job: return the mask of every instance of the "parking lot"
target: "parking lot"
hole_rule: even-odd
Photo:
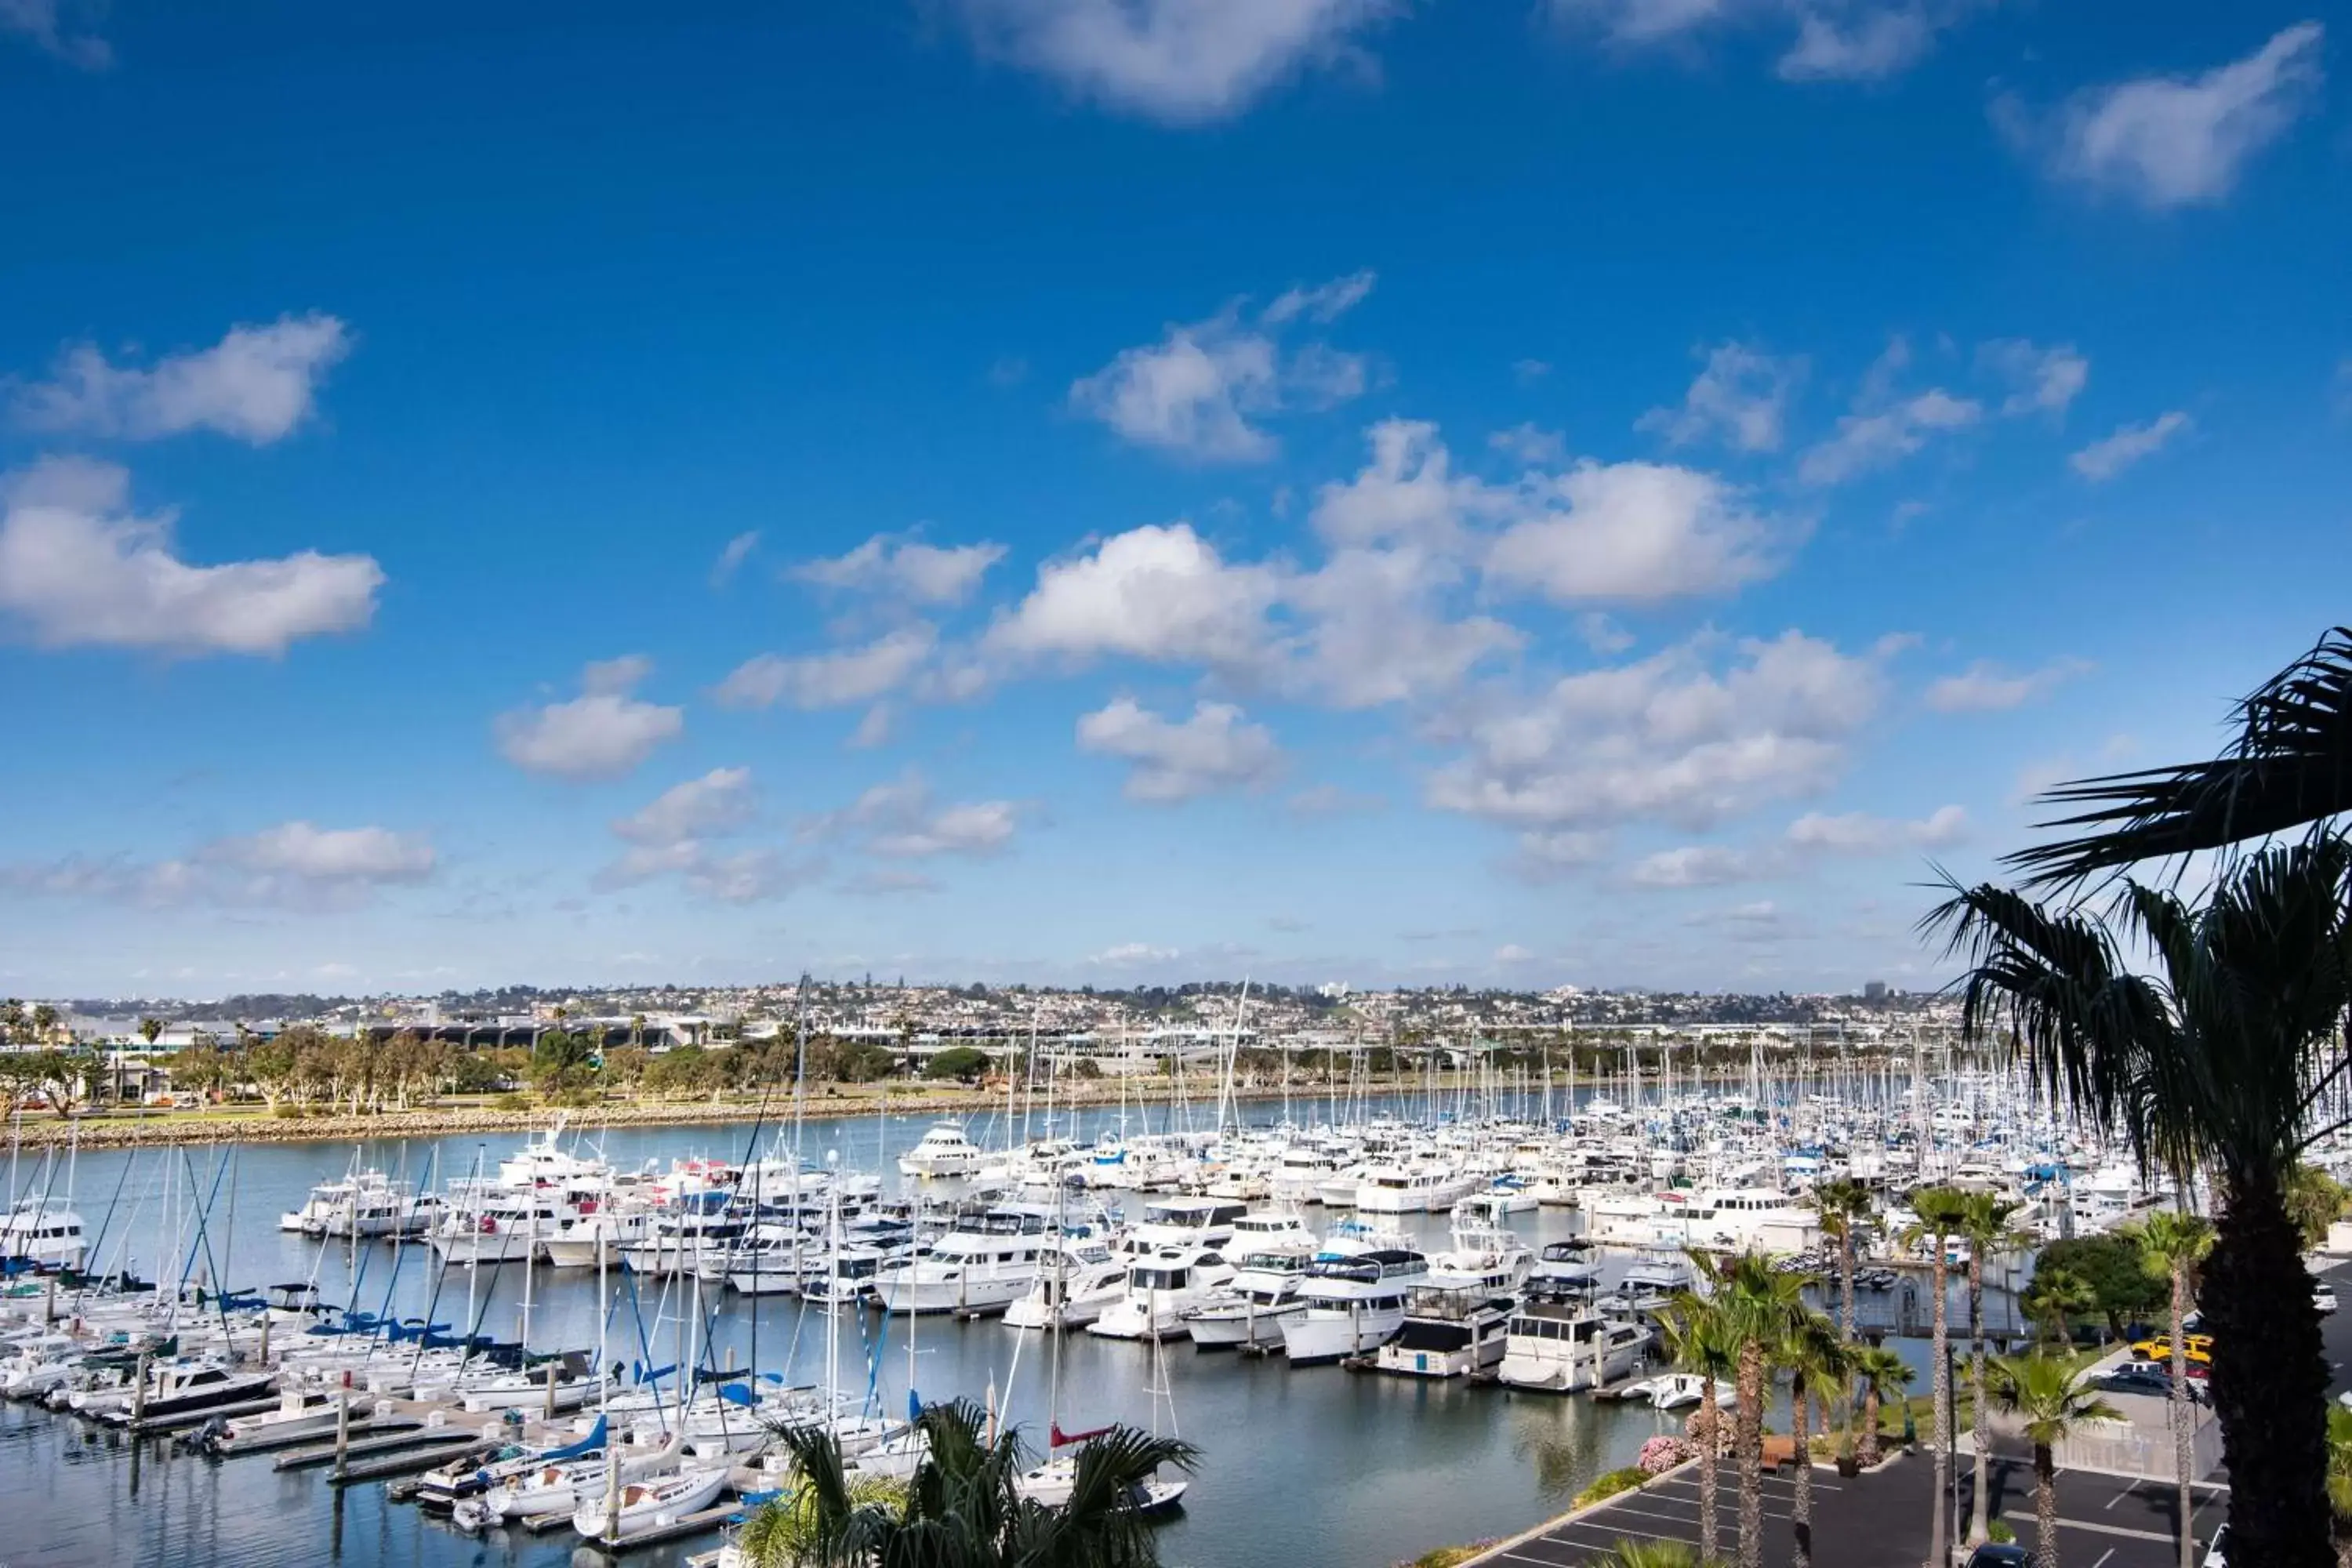
[[[1913,1455],[1876,1474],[1850,1479],[1817,1468],[1813,1484],[1813,1560],[1819,1568],[1886,1568],[1922,1562],[1928,1552],[1933,1471],[1927,1455]],[[2175,1499],[2172,1486],[2076,1472],[2059,1477],[2061,1554],[2069,1568],[2175,1568]],[[1505,1550],[1496,1562],[1567,1568],[1601,1560],[1620,1540],[1698,1542],[1698,1479],[1695,1469]],[[2036,1537],[2031,1466],[2000,1459],[1992,1468],[1992,1506],[2030,1548]],[[1793,1562],[1792,1479],[1785,1474],[1767,1477],[1763,1489],[1766,1568],[1780,1568]],[[1719,1468],[1719,1551],[1729,1556],[1737,1540],[1738,1500],[1735,1472],[1727,1466]],[[2219,1487],[2200,1486],[2191,1527],[2201,1547],[2223,1521],[2226,1493]],[[1970,1482],[1963,1463],[1956,1534],[1965,1529]]]

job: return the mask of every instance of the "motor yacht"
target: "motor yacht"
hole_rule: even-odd
[[[1232,1279],[1237,1271],[1218,1251],[1197,1247],[1164,1247],[1146,1256],[1130,1256],[1124,1293],[1119,1300],[1105,1309],[1087,1331],[1097,1336],[1125,1339],[1182,1338],[1189,1331],[1184,1317],[1188,1311],[1205,1303],[1215,1288]]]
[[[1408,1292],[1426,1280],[1426,1258],[1417,1251],[1381,1248],[1336,1259],[1318,1259],[1301,1275],[1298,1289],[1305,1310],[1283,1321],[1285,1352],[1294,1366],[1326,1364],[1376,1348],[1402,1328]]]
[[[977,1174],[985,1158],[982,1150],[971,1142],[961,1124],[942,1121],[929,1129],[916,1144],[898,1158],[898,1164],[902,1175],[919,1178],[966,1178]]]
[[[1497,1364],[1505,1355],[1507,1327],[1515,1310],[1512,1298],[1472,1290],[1440,1289],[1433,1284],[1410,1293],[1402,1326],[1395,1337],[1377,1348],[1373,1361],[1375,1370],[1397,1374],[1441,1379],[1466,1375]]]
[[[1649,1331],[1629,1321],[1603,1315],[1583,1302],[1565,1298],[1537,1298],[1525,1302],[1510,1318],[1507,1326],[1504,1353],[1496,1370],[1498,1381],[1511,1386],[1546,1392],[1568,1393],[1601,1387],[1630,1373],[1652,1339]]]

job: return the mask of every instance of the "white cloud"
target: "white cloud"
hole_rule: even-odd
[[[794,577],[828,588],[872,593],[927,605],[952,605],[963,603],[977,587],[988,570],[1006,554],[1006,546],[992,542],[943,548],[878,533],[843,556],[809,562],[793,568]]]
[[[1436,604],[1437,594],[1460,575],[1448,561],[1414,546],[1389,549],[1348,549],[1336,552],[1314,573],[1291,577],[1286,584],[1286,602],[1307,619],[1307,628],[1292,647],[1292,662],[1286,672],[1289,686],[1342,709],[1358,709],[1423,700],[1454,689],[1481,664],[1517,649],[1525,640],[1517,630],[1492,617],[1474,615],[1450,620]]]
[[[611,825],[616,836],[635,844],[667,845],[730,833],[748,824],[757,812],[757,798],[750,768],[739,767],[715,769],[701,777],[674,785],[637,812]]]
[[[297,819],[247,835],[216,838],[183,857],[150,862],[68,857],[55,861],[0,866],[0,886],[27,895],[93,899],[157,907],[197,905],[338,910],[363,906],[382,888],[425,881],[436,871],[439,858],[427,837],[375,826],[325,828]]]
[[[1939,24],[1925,4],[1865,6],[1848,20],[1815,8],[1802,13],[1798,38],[1776,64],[1777,73],[1786,80],[1879,80],[1903,72],[1932,50]]]
[[[2050,117],[2037,117],[2012,97],[1995,100],[1995,121],[2022,149],[2040,157],[2051,174],[2160,209],[2215,204],[2227,197],[2251,157],[2279,137],[2315,103],[2322,76],[2323,26],[2307,20],[2281,30],[2252,54],[2195,76],[2148,76],[2079,91]]]
[[[857,837],[870,853],[891,858],[917,858],[954,854],[982,857],[1008,847],[1016,832],[1022,809],[1012,801],[994,800],[936,805],[929,784],[911,771],[898,778],[868,787],[848,808],[812,819],[803,826],[805,837]]]
[[[1775,451],[1780,447],[1787,405],[1806,368],[1802,358],[1776,358],[1747,344],[1728,341],[1707,351],[1705,365],[1687,390],[1682,407],[1653,409],[1636,423],[1638,428],[1658,432],[1673,446],[1685,446],[1714,435],[1737,450],[1750,452]]]
[[[1978,353],[1979,363],[2009,382],[2014,389],[2003,403],[2001,413],[2011,416],[2042,412],[2061,419],[2087,383],[2090,364],[2071,343],[2043,347],[2021,339],[2003,339],[1981,344]]]
[[[683,709],[645,702],[628,694],[651,668],[642,655],[630,657],[585,666],[582,676],[583,696],[567,701],[513,710],[499,716],[494,727],[501,753],[511,763],[528,772],[576,781],[617,777],[634,770],[660,745],[677,738],[683,731]]]
[[[612,822],[612,831],[630,847],[597,874],[596,886],[606,889],[628,887],[672,875],[689,895],[713,901],[740,904],[772,899],[821,873],[820,864],[793,861],[771,846],[726,851],[710,842],[738,834],[756,819],[759,800],[750,768],[720,768],[671,787],[633,815]]]
[[[1851,856],[1878,856],[1906,847],[1942,848],[1960,843],[1966,837],[1969,826],[1965,810],[1958,805],[1946,805],[1923,820],[1907,822],[1879,817],[1862,813],[1837,815],[1808,814],[1790,823],[1784,835],[1785,843],[1795,849]]]
[[[1527,880],[1545,883],[1585,870],[1600,863],[1609,852],[1609,839],[1605,834],[1580,830],[1526,831],[1517,836],[1515,858],[1507,863],[1507,868]]]
[[[1268,305],[1260,318],[1267,325],[1280,325],[1303,316],[1328,325],[1369,297],[1376,283],[1376,273],[1367,268],[1316,286],[1293,286]]]
[[[713,690],[713,699],[726,707],[767,708],[782,701],[803,710],[867,703],[906,684],[929,658],[936,645],[936,633],[928,624],[918,624],[895,629],[865,645],[792,658],[772,654],[757,656],[735,668]]]
[[[1523,964],[1533,961],[1537,955],[1530,950],[1517,943],[1506,943],[1496,950],[1492,956],[1492,961],[1496,965],[1507,967]]]
[[[86,69],[103,69],[112,63],[112,51],[105,40],[92,34],[73,30],[62,14],[59,0],[0,0],[0,34],[12,33],[25,37],[49,55]]]
[[[1205,462],[1251,462],[1273,457],[1277,443],[1256,421],[1286,411],[1325,409],[1361,395],[1370,384],[1370,370],[1365,359],[1312,341],[1286,354],[1278,334],[1302,319],[1327,322],[1366,296],[1374,276],[1366,271],[1312,289],[1289,290],[1251,321],[1236,302],[1206,321],[1170,326],[1160,342],[1125,349],[1105,368],[1071,384],[1072,409],[1106,425],[1128,440]]]
[[[896,713],[888,703],[877,703],[865,713],[845,743],[851,750],[866,750],[885,745],[893,735]]]
[[[1725,593],[1769,575],[1777,568],[1768,551],[1772,531],[1765,520],[1747,509],[1738,490],[1713,476],[1694,469],[1642,462],[1601,464],[1586,459],[1564,473],[1529,481],[1522,489],[1527,510],[1496,539],[1485,564],[1489,577],[1534,588],[1556,602],[1655,603],[1672,598]]]
[[[2176,437],[2190,430],[2193,422],[2186,412],[2170,410],[2147,424],[2122,426],[2107,437],[2072,454],[2068,462],[2077,474],[2095,482],[2105,481],[2163,448]]]
[[[1214,665],[1251,665],[1264,658],[1269,633],[1265,617],[1280,594],[1279,578],[1269,567],[1227,563],[1186,522],[1163,527],[1148,525],[1106,539],[1093,553],[1040,567],[1035,588],[1013,610],[1001,616],[986,635],[983,646],[999,654],[1081,661],[1118,654],[1152,661],[1194,661]]]
[[[1126,942],[1114,945],[1088,957],[1086,963],[1101,967],[1127,968],[1171,961],[1181,956],[1180,950],[1138,942]]]
[[[1003,58],[1055,79],[1079,96],[1176,125],[1202,123],[1235,116],[1268,89],[1311,66],[1348,65],[1362,72],[1371,68],[1356,38],[1400,8],[1395,0],[954,0],[976,42],[984,54]]]
[[[302,637],[360,630],[370,622],[384,574],[373,557],[301,552],[288,556],[210,565],[193,565],[174,554],[172,513],[139,517],[129,510],[129,475],[119,466],[52,457],[0,481],[0,611],[13,614],[44,647],[112,646],[192,656],[227,653],[278,655]]]
[[[751,530],[734,535],[722,549],[712,568],[710,576],[713,586],[721,585],[728,582],[757,548],[762,537],[759,530]]]
[[[1773,640],[1741,640],[1724,661],[1713,638],[1680,645],[1635,663],[1570,675],[1528,700],[1488,697],[1452,735],[1465,754],[1433,773],[1425,792],[1429,805],[1531,831],[1594,830],[1644,820],[1701,832],[1769,800],[1814,794],[1831,785],[1844,769],[1848,743],[1879,710],[1885,691],[1884,647],[1864,657],[1847,657],[1828,643],[1791,631]]]
[[[1190,718],[1177,723],[1144,709],[1129,698],[1119,697],[1101,710],[1081,716],[1076,726],[1077,743],[1082,751],[1120,758],[1133,764],[1122,792],[1132,800],[1171,804],[1219,790],[1256,786],[1270,781],[1282,766],[1282,754],[1269,730],[1245,721],[1239,707],[1200,701]]]
[[[16,416],[34,427],[142,440],[205,428],[259,447],[285,437],[312,413],[318,381],[350,351],[351,336],[343,321],[315,312],[263,325],[237,325],[213,347],[165,357],[148,369],[117,367],[94,344],[73,345],[61,356],[51,381],[25,388],[17,397]]]
[[[1555,466],[1566,460],[1567,446],[1561,432],[1543,428],[1531,422],[1523,422],[1510,428],[1491,433],[1488,437],[1488,447],[1531,467]]]
[[[1327,817],[1382,809],[1387,803],[1379,795],[1352,792],[1335,784],[1326,783],[1303,789],[1292,794],[1285,803],[1285,809],[1294,816],[1304,817]]]
[[[1654,853],[1635,863],[1629,875],[1632,881],[1644,887],[1675,889],[1724,885],[1752,879],[1768,872],[1766,862],[1749,853],[1725,846],[1687,846]]]
[[[2078,659],[2060,659],[2033,671],[2011,672],[1990,661],[1978,661],[1962,673],[1939,679],[1927,687],[1925,700],[1931,709],[1947,713],[2005,710],[2042,696],[2066,680],[2087,673],[2093,667]]]
[[[1391,418],[1374,424],[1367,433],[1370,458],[1352,480],[1326,483],[1318,491],[1311,520],[1319,535],[1338,545],[1361,545],[1403,541],[1448,550],[1459,542],[1466,521],[1500,505],[1495,494],[1475,479],[1452,475],[1449,453],[1433,423]]]
[[[1933,435],[1966,428],[1977,423],[1984,414],[1980,404],[1936,388],[1906,396],[1894,392],[1894,379],[1909,363],[1908,346],[1898,338],[1869,370],[1851,412],[1840,419],[1832,436],[1807,450],[1799,460],[1798,476],[1803,483],[1821,486],[1839,484],[1869,471],[1892,466],[1920,450]]]

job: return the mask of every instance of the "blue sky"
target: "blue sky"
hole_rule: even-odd
[[[1911,933],[1931,860],[1974,876],[2023,839],[2039,784],[2208,750],[2229,700],[2343,616],[2352,451],[2352,129],[2320,7],[1846,0],[869,0],[860,5],[339,8],[0,0],[0,126],[12,148],[0,250],[0,988],[26,994],[755,979],[818,972],[1112,984],[1177,977],[1816,989],[1938,975]]]

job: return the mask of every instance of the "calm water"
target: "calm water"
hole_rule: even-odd
[[[1594,1475],[1630,1460],[1669,1417],[1588,1401],[1366,1375],[1167,1348],[1169,1399],[1150,1394],[1150,1350],[1076,1333],[1064,1342],[1060,1419],[1066,1429],[1118,1420],[1174,1427],[1205,1451],[1183,1514],[1165,1527],[1163,1555],[1171,1564],[1218,1568],[1280,1562],[1299,1568],[1381,1568],[1441,1544],[1514,1532],[1559,1510]],[[557,1564],[573,1560],[569,1535],[462,1537],[370,1484],[338,1495],[314,1471],[278,1475],[261,1457],[217,1461],[174,1453],[163,1440],[132,1441],[41,1410],[0,1407],[0,1560],[9,1563],[149,1563]],[[352,1162],[352,1145],[308,1145],[84,1155],[72,1175],[77,1205],[94,1231],[113,1210],[104,1256],[126,1235],[142,1273],[177,1277],[185,1257],[162,1259],[165,1204],[219,1186],[209,1237],[222,1276],[242,1288],[314,1278],[330,1302],[353,1298],[349,1258],[275,1229],[276,1216]],[[913,1383],[925,1400],[995,1393],[1012,1419],[1041,1438],[1046,1424],[1046,1340],[986,1321],[961,1325],[927,1318],[915,1329]],[[826,1320],[793,1300],[726,1298],[715,1333],[717,1354],[812,1384],[824,1376]],[[839,1379],[895,1414],[906,1406],[908,1321],[858,1312],[838,1323]],[[801,1146],[809,1159],[884,1171],[896,1187],[895,1158],[929,1123],[870,1118],[807,1123]],[[539,1270],[533,1277],[533,1348],[594,1348],[601,1324],[594,1279]],[[690,1154],[743,1158],[751,1131],[742,1125],[614,1130],[600,1140],[616,1165]],[[362,1163],[440,1181],[509,1152],[520,1137],[378,1142],[361,1146]],[[407,1247],[396,1279],[390,1247],[362,1248],[356,1300],[365,1309],[422,1313],[436,1284],[427,1249]],[[633,1312],[625,1293],[605,1329],[613,1356],[672,1360],[680,1304],[648,1282]],[[522,1269],[511,1265],[476,1277],[485,1330],[510,1339],[520,1323]],[[463,1270],[442,1279],[434,1321],[467,1321]],[[1556,1213],[1521,1215],[1518,1228],[1538,1243],[1565,1232]],[[629,1559],[662,1566],[713,1543],[708,1539]],[[1102,1110],[1079,1117],[1074,1135],[1087,1139],[1118,1117]],[[1421,1216],[1412,1227],[1440,1244],[1444,1219]],[[1281,1108],[1257,1104],[1244,1114],[1270,1122]]]

